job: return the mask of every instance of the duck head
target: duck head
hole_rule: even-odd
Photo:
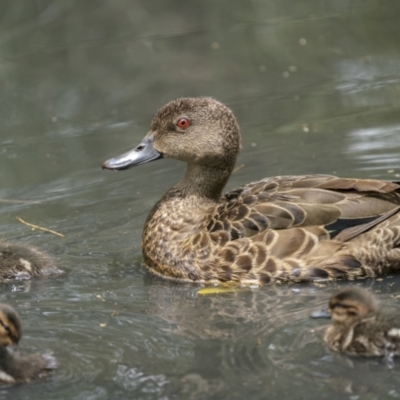
[[[165,157],[179,160],[191,164],[219,169],[229,170],[229,174],[234,166],[240,147],[240,136],[238,124],[231,110],[220,102],[208,97],[201,97],[197,98],[182,98],[169,102],[156,113],[151,123],[149,131],[140,144],[126,153],[110,159],[103,163],[103,169],[118,170],[123,170]]]
[[[373,294],[366,290],[358,287],[351,287],[341,290],[332,296],[329,302],[329,312],[333,321],[340,324],[350,325],[357,321],[361,320],[372,315],[378,311],[378,304],[376,299]]]
[[[22,335],[21,330],[21,325],[20,320],[17,314],[13,308],[5,304],[0,303],[0,346],[4,346],[4,347],[12,345],[17,344],[21,338]]]

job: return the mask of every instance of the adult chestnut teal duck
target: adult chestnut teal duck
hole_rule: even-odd
[[[56,267],[55,263],[51,257],[35,248],[24,244],[19,244],[3,242],[0,241],[0,282],[2,282],[14,279],[21,280],[29,279],[35,276],[44,275],[59,274],[63,272]]]
[[[56,359],[50,355],[32,354],[24,355],[14,348],[18,343],[22,336],[21,329],[21,325],[19,317],[13,308],[0,302],[0,383],[10,384],[28,382],[34,379],[48,375],[56,366]]]
[[[266,178],[221,195],[233,169],[240,147],[240,133],[236,118],[228,107],[210,97],[195,98],[180,98],[165,105],[154,116],[149,131],[140,144],[130,151],[103,163],[103,169],[123,170],[163,158],[173,158],[184,162],[188,165],[183,179],[164,194],[151,211],[145,223],[142,239],[144,263],[156,275],[180,281],[206,283],[222,283],[231,282],[248,285],[276,282],[293,282],[374,276],[393,272],[400,268],[400,183],[368,179],[351,179],[325,175],[287,176]]]
[[[346,353],[351,355],[368,356],[383,356],[390,368],[393,364],[393,357],[400,355],[400,316],[398,313],[386,311],[380,308],[374,295],[367,290],[357,287],[350,287],[341,290],[332,296],[329,302],[329,313],[332,320],[332,324],[327,329],[324,336],[324,340],[331,350]],[[321,313],[316,316],[323,316]]]

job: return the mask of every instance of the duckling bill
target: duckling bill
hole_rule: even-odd
[[[41,377],[47,376],[52,370],[56,368],[56,360],[51,355],[45,354],[36,354],[24,355],[14,348],[20,340],[22,335],[21,329],[21,325],[19,317],[13,308],[5,304],[0,303],[0,383],[6,384],[25,383]]]
[[[205,283],[237,283],[243,285],[264,284],[274,282],[299,282],[319,280],[351,279],[382,275],[398,271],[400,263],[400,183],[368,179],[344,178],[326,175],[282,176],[267,178],[253,182],[222,195],[223,190],[233,170],[240,147],[240,131],[235,117],[228,107],[210,97],[179,98],[167,104],[155,114],[147,134],[140,144],[128,152],[105,161],[102,168],[112,170],[124,170],[163,158],[172,158],[187,163],[187,168],[183,179],[164,194],[150,212],[143,229],[142,244],[144,263],[154,274],[178,281]]]
[[[357,356],[383,356],[389,368],[393,366],[393,356],[400,356],[400,318],[398,314],[394,314],[381,309],[374,295],[367,290],[357,287],[349,287],[338,292],[332,296],[329,302],[329,313],[332,319],[332,323],[326,330],[324,337],[325,342],[331,350]]]

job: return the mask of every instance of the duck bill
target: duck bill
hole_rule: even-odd
[[[327,309],[321,309],[319,310],[315,310],[310,314],[311,318],[316,318],[314,319],[320,318],[324,318],[329,319],[332,317]]]
[[[154,133],[149,134],[151,135],[146,136],[140,144],[133,149],[119,156],[110,159],[104,162],[102,166],[103,169],[116,170],[124,170],[146,163],[159,159],[164,156],[154,148],[153,145]]]

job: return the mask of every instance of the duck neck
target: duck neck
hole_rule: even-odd
[[[167,192],[153,208],[148,217],[143,231],[142,246],[145,264],[155,273],[173,278],[195,280],[202,265],[210,262],[212,247],[205,231],[208,224],[219,204],[222,190],[228,180],[231,170],[195,164],[189,164],[184,178]],[[201,248],[198,253],[197,248],[201,243]]]
[[[206,198],[217,203],[219,202],[222,191],[228,180],[233,168],[228,167],[221,168],[199,164],[188,164],[185,175],[181,182],[174,187],[185,196],[189,197],[194,196],[200,198]]]

